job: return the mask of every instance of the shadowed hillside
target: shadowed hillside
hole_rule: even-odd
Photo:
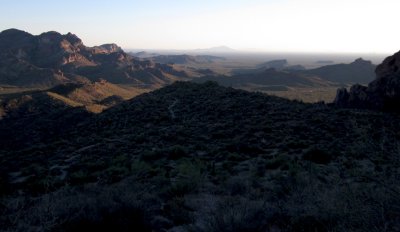
[[[329,65],[314,69],[310,70],[303,71],[302,73],[307,76],[316,76],[324,80],[325,80],[342,84],[352,84],[356,83],[361,84],[367,84],[375,78],[375,73],[374,73],[376,66],[369,61],[364,60],[360,58],[349,64],[341,64]]]
[[[231,76],[223,75],[209,74],[192,80],[199,83],[207,81],[215,81],[222,85],[252,91],[258,91],[286,98],[300,100],[307,102],[333,102],[335,97],[337,88],[350,86],[355,83],[361,84],[365,84],[374,79],[374,71],[376,66],[371,63],[360,58],[349,64],[340,64],[323,66],[319,68],[306,70],[301,65],[288,65],[287,60],[274,60],[260,64],[251,69],[236,69]]]
[[[399,229],[398,166],[400,162],[398,158],[400,121],[397,115],[349,109],[338,109],[322,104],[306,104],[270,96],[222,87],[210,82],[199,84],[179,82],[124,102],[97,115],[82,114],[77,108],[53,107],[50,114],[39,107],[25,108],[23,103],[0,122],[0,135],[2,139],[0,179],[3,209],[0,221],[7,228],[28,231],[38,228],[53,231],[74,231],[78,228],[99,228],[121,230],[139,228],[143,231],[272,231],[339,231],[345,228],[349,231],[384,230],[395,231]],[[57,129],[63,124],[69,125],[62,132]],[[34,130],[36,134],[33,141],[29,136]],[[17,133],[25,124],[24,133]]]
[[[104,80],[100,80],[99,82],[91,82],[89,81],[77,83],[69,83],[58,85],[52,88],[43,90],[25,91],[9,94],[0,94],[0,117],[3,117],[12,111],[15,102],[24,102],[26,98],[32,99],[46,94],[52,100],[71,107],[81,107],[90,112],[98,113],[123,101],[131,98],[151,90],[144,88],[138,88],[134,86],[118,85],[110,83]],[[29,104],[36,101],[30,101]]]
[[[231,76],[210,76],[197,79],[195,81],[203,82],[209,80],[217,81],[219,83],[226,86],[240,87],[245,85],[252,84],[270,86],[274,86],[278,85],[283,86],[306,86],[310,87],[314,86],[345,85],[357,83],[362,84],[366,84],[375,78],[374,71],[376,67],[370,61],[366,61],[360,58],[349,64],[340,64],[323,66],[315,69],[305,70],[295,66],[287,66],[287,60],[275,60],[260,64],[253,70],[249,69],[245,71],[235,71],[239,73]]]
[[[324,81],[317,77],[307,77],[292,73],[279,71],[272,68],[262,71],[253,73],[241,74],[230,76],[206,76],[199,78],[193,80],[200,83],[208,81],[215,81],[222,85],[227,86],[238,88],[248,85],[259,85],[267,87],[272,87],[276,86],[287,87],[293,86],[302,87],[307,87],[328,86],[334,84],[330,82]]]

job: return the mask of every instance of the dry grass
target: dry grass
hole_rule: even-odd
[[[32,91],[41,90],[43,89],[37,88],[28,88],[20,87],[10,86],[0,85],[0,95],[9,94],[19,93]]]
[[[125,100],[128,100],[138,95],[142,94],[151,90],[152,89],[137,88],[139,87],[124,85],[118,85],[109,83],[105,83],[95,82],[96,83],[88,84],[84,85],[75,89],[71,92],[65,95],[63,95],[53,92],[47,92],[48,95],[57,100],[59,100],[70,106],[75,107],[84,107],[90,112],[95,113],[99,113],[114,105],[104,105],[99,102],[109,97],[114,96],[118,96]]]
[[[48,95],[56,100],[57,100],[61,101],[70,106],[75,107],[80,107],[84,105],[61,95],[56,93],[50,92],[46,92]]]

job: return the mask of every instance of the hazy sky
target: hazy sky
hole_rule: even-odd
[[[76,34],[89,46],[113,42],[125,48],[186,49],[210,47],[224,45],[237,49],[249,49],[261,51],[330,52],[394,53],[400,49],[400,30],[398,29],[400,5],[400,0],[195,0],[70,0],[66,1],[48,0],[1,0],[0,29],[17,28],[36,34],[46,31],[53,30],[63,33],[71,32]]]

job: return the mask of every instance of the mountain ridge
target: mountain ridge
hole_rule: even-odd
[[[399,69],[400,65],[400,51],[388,57],[375,69],[376,78],[367,85],[369,86],[355,85],[351,86],[349,91],[345,88],[338,89],[335,101],[335,105],[342,107],[368,109],[382,111],[400,112],[398,105],[400,102],[400,73]]]
[[[115,44],[108,44],[92,47],[86,47],[80,38],[71,33],[63,35],[57,32],[52,31],[43,33],[37,36],[34,36],[26,32],[15,29],[10,29],[0,33],[0,58],[2,59],[0,63],[0,84],[5,84],[21,86],[47,86],[51,87],[59,84],[71,82],[76,82],[77,75],[92,81],[97,81],[101,78],[115,84],[123,83],[157,85],[169,83],[180,78],[187,78],[185,73],[174,69],[174,67],[166,64],[158,64],[137,60],[130,56]],[[45,76],[49,81],[45,82],[41,82],[32,78],[40,75]]]
[[[300,71],[300,73],[307,75],[315,75],[322,79],[333,82],[336,82],[342,84],[356,84],[354,83],[363,84],[367,84],[375,78],[375,70],[376,66],[370,61],[365,60],[361,58],[359,58],[349,64],[335,64],[323,66],[315,69]]]
[[[249,70],[241,74],[235,74],[231,76],[206,76],[195,79],[194,82],[216,81],[225,86],[239,87],[250,84],[273,86],[304,87],[335,86],[346,85],[356,83],[365,84],[374,79],[374,70],[376,66],[369,61],[367,61],[360,58],[349,64],[340,64],[323,66],[319,68],[307,70],[286,69],[292,67],[287,65],[287,60],[275,60],[260,64],[255,70]]]

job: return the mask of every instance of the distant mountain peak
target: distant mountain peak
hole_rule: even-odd
[[[0,35],[4,35],[3,36],[9,35],[7,36],[18,34],[31,35],[31,34],[25,31],[13,28],[5,30],[1,32],[0,31]]]
[[[15,29],[10,29],[0,33],[0,84],[19,86],[37,87],[50,87],[68,82],[75,82],[77,78],[83,78],[87,81],[96,81],[103,79],[116,84],[126,83],[133,84],[145,84],[149,86],[157,86],[169,83],[178,78],[182,77],[186,78],[187,74],[167,64],[157,64],[149,62],[137,60],[123,51],[121,47],[113,43],[92,47],[85,46],[80,38],[71,32],[64,34],[54,31],[45,32],[39,35],[35,36],[23,31]]]
[[[27,32],[21,30],[15,29],[10,29],[0,32],[0,51],[4,49],[5,50],[9,50],[13,48],[15,46],[25,46],[30,43],[34,36]]]
[[[48,32],[44,32],[39,35],[60,35],[62,34],[56,31],[46,31]]]
[[[288,61],[285,59],[279,59],[277,60],[272,60],[262,63],[258,65],[257,64],[257,68],[267,69],[271,69],[272,68],[277,70],[281,70],[285,68],[288,64]]]
[[[39,36],[39,38],[43,38],[56,39],[56,38],[58,39],[62,37],[62,34],[58,32],[54,31],[50,31],[42,33]]]
[[[121,47],[114,43],[109,43],[111,44],[104,44],[99,46],[95,46],[94,49],[95,49],[97,53],[105,53],[107,54],[117,52],[121,52],[123,51]]]
[[[223,46],[210,47],[212,48],[199,49],[193,50],[197,52],[210,53],[227,53],[236,52],[236,50],[231,48],[227,46],[221,45]]]
[[[147,58],[157,63],[168,64],[187,64],[194,63],[201,64],[212,63],[215,61],[222,60],[226,59],[223,57],[208,55],[197,55],[195,56],[184,54],[180,55],[162,55],[154,56],[150,58]]]
[[[363,58],[359,58],[357,59],[350,64],[363,65],[371,65],[372,63],[371,61],[365,60]]]
[[[223,50],[221,49],[228,50],[235,50],[227,46],[223,45],[220,46],[218,46],[210,48],[211,49],[220,49]]]
[[[65,36],[65,37],[71,44],[76,45],[81,45],[83,44],[81,39],[76,35],[70,32],[68,32]]]

